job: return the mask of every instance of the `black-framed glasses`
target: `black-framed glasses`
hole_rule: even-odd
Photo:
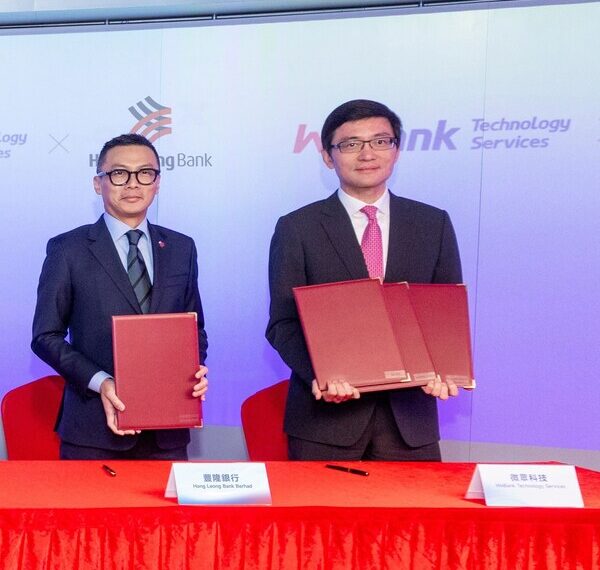
[[[350,139],[336,144],[332,144],[330,148],[337,148],[342,153],[357,153],[361,152],[366,144],[369,144],[370,148],[376,151],[382,151],[389,150],[397,146],[397,139],[394,137],[378,137],[368,140]]]
[[[112,184],[116,186],[124,186],[129,182],[131,175],[135,175],[137,180],[140,185],[150,185],[155,182],[156,178],[160,175],[160,170],[149,168],[143,168],[137,171],[129,171],[125,169],[115,169],[105,172],[102,171],[97,173],[98,176],[108,176]]]

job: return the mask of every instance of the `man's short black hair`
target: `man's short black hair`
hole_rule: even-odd
[[[396,114],[384,104],[370,100],[357,99],[346,102],[339,106],[330,113],[326,119],[322,128],[321,135],[321,141],[323,149],[329,153],[331,146],[335,130],[345,123],[351,121],[355,121],[375,117],[382,117],[388,119],[390,123],[399,146],[401,138],[402,126],[400,119]]]
[[[135,145],[146,146],[152,150],[156,158],[158,167],[160,168],[160,158],[154,146],[148,139],[141,135],[133,133],[127,133],[115,137],[104,144],[98,158],[97,167],[97,172],[102,172],[102,166],[106,158],[108,151],[118,146],[126,146]]]

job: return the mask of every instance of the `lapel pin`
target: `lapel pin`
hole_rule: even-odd
[[[161,240],[160,241],[159,239],[158,244],[160,248],[164,248],[165,247],[165,243]]]

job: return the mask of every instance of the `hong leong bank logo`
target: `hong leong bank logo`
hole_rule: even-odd
[[[138,134],[143,136],[153,143],[162,137],[173,134],[172,107],[157,102],[152,96],[147,96],[143,99],[128,107],[128,111],[134,117],[135,122],[128,131],[132,134]],[[164,171],[169,171],[178,168],[213,168],[213,155],[208,152],[190,152],[162,153],[158,148],[159,152],[160,168]],[[98,153],[89,153],[89,167],[97,168]]]
[[[152,97],[148,96],[142,101],[138,101],[136,105],[129,107],[129,111],[138,120],[131,129],[129,133],[136,133],[145,137],[152,143],[161,137],[173,133],[170,127],[172,120],[170,116],[171,112],[171,108],[157,103]]]

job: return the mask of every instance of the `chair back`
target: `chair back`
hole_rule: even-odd
[[[7,456],[9,460],[39,460],[46,459],[50,460],[59,459],[59,446],[60,442],[54,428],[63,392],[64,380],[61,376],[52,375],[38,379],[16,388],[6,393],[2,400],[1,407],[2,420],[6,443]]]
[[[284,413],[289,384],[289,380],[284,380],[257,392],[246,399],[241,406],[241,420],[249,458],[252,461],[276,461],[288,459],[287,444],[287,436],[283,430]]]

